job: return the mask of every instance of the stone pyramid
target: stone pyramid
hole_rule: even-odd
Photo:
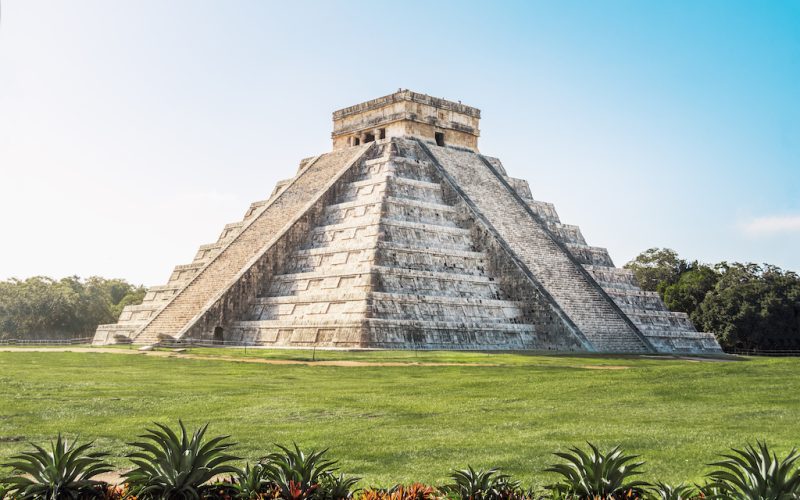
[[[295,177],[279,183],[268,200],[252,203],[242,221],[227,225],[216,243],[201,246],[192,264],[178,265],[166,285],[151,288],[142,304],[125,308],[117,324],[99,326],[95,344],[130,342],[141,344],[185,340],[281,346],[364,348],[544,350],[649,353],[722,353],[713,335],[697,332],[686,315],[668,311],[656,293],[641,291],[629,271],[615,267],[606,249],[588,246],[578,227],[561,223],[552,204],[534,200],[526,181],[509,177],[500,161],[477,152],[479,110],[462,104],[403,90],[334,112],[333,152],[303,160]]]

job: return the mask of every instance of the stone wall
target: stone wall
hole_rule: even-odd
[[[478,109],[458,103],[404,90],[333,112],[334,127],[332,134],[334,150],[370,140],[396,137],[413,136],[435,140],[436,133],[441,133],[446,144],[477,150],[478,145],[480,112]]]

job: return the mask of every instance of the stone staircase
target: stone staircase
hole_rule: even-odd
[[[656,292],[643,291],[638,286],[632,272],[615,266],[606,248],[588,246],[578,227],[561,223],[554,206],[549,203],[534,200],[528,183],[524,180],[507,177],[505,170],[498,159],[493,158],[489,161],[507,180],[517,193],[545,224],[553,235],[562,243],[592,276],[596,282],[628,317],[656,351],[668,353],[696,353],[719,354],[723,353],[713,334],[704,332],[698,332],[685,313],[669,311]]]
[[[272,223],[267,222],[279,211],[289,213],[307,203],[310,198],[309,193],[304,191],[327,180],[325,175],[331,175],[337,164],[341,167],[348,154],[353,155],[352,149],[328,154],[313,177],[305,177],[287,197],[288,201],[271,206],[297,178],[280,181],[274,189],[269,199],[251,203],[242,220],[226,225],[216,242],[200,246],[192,263],[175,266],[166,285],[150,287],[141,305],[124,307],[117,324],[99,325],[93,342],[97,344],[132,342],[139,344],[153,344],[161,339],[175,336],[187,323],[186,317],[203,306],[203,300],[214,294],[215,284],[209,285],[208,281],[219,280],[236,273],[236,266],[258,251],[265,235],[289,220],[276,217]],[[206,279],[205,294],[198,295],[191,293],[194,302],[180,314],[174,314],[170,321],[162,321],[151,328],[150,324],[167,308],[179,309],[178,305],[172,307],[172,301],[189,286],[208,264],[214,262],[216,266],[206,276],[213,274],[212,280]],[[238,242],[220,262],[216,262],[217,257],[233,243],[246,228],[251,232],[250,237]],[[302,160],[298,169],[298,178],[310,166],[316,163],[323,155]],[[257,218],[263,219],[261,224],[250,227]],[[367,148],[355,148],[362,152]],[[265,213],[268,208],[273,208],[269,213]]]
[[[316,345],[346,347],[497,349],[537,348],[535,327],[525,322],[524,306],[508,297],[487,270],[485,254],[477,250],[465,220],[455,207],[445,202],[441,184],[430,165],[404,156],[388,146],[383,156],[363,163],[349,184],[341,188],[339,198],[326,208],[318,225],[311,230],[305,243],[296,251],[242,320],[230,325],[230,339],[269,345]]]
[[[500,175],[495,175],[483,159],[476,153],[426,144],[427,150],[464,197],[496,232],[496,236],[503,239],[531,274],[532,279],[541,284],[597,350],[609,352],[648,352],[653,350],[649,343],[613,301],[603,291],[580,265],[548,233],[539,221],[535,220],[514,195],[521,191],[527,196],[530,190],[520,181],[504,182]],[[576,227],[560,225],[554,229],[575,247],[592,256],[598,252],[586,244]],[[553,218],[556,212],[548,207],[547,213]],[[515,191],[509,190],[509,184],[516,185]],[[492,159],[494,168],[500,160]],[[551,224],[560,224],[552,220]]]

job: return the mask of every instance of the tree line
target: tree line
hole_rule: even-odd
[[[737,263],[722,262],[711,265],[683,259],[674,250],[665,248],[650,248],[623,267],[632,270],[642,290],[657,291],[670,310],[688,313],[698,330],[713,332],[724,350],[800,350],[800,275],[769,264]]]
[[[797,273],[783,270],[776,266],[723,262],[711,265],[683,259],[673,249],[651,247],[624,266],[632,271],[642,289],[657,292],[670,310],[687,313],[698,330],[713,332],[724,349],[769,350],[800,350],[800,277]],[[125,305],[141,304],[147,288],[133,285],[121,279],[67,277],[59,280],[39,276],[23,280],[13,279],[0,282],[0,339],[64,339],[92,336],[98,324],[115,323]]]
[[[98,277],[83,279],[73,276],[57,280],[48,277],[36,276],[24,280],[12,279],[0,282],[0,339],[67,339],[93,336],[98,324],[115,323],[125,305],[140,304],[146,292],[144,286],[135,286],[122,279],[109,279]]]

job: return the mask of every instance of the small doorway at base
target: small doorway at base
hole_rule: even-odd
[[[444,137],[444,133],[442,132],[435,132],[435,140],[437,145],[442,147],[445,146]]]
[[[218,326],[214,328],[213,337],[213,343],[216,344],[223,344],[224,342],[224,331],[223,327],[219,326]]]

